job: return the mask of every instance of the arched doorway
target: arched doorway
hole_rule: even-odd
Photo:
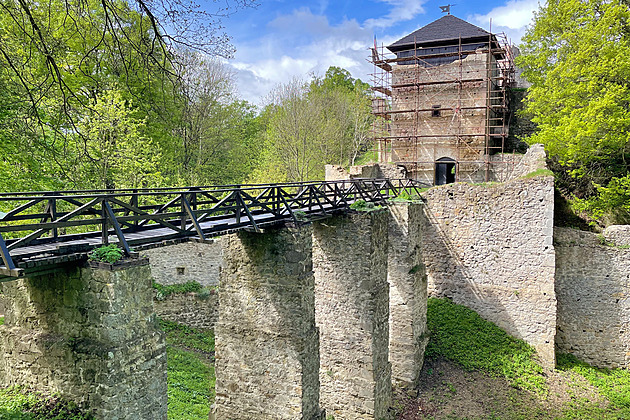
[[[437,160],[435,164],[435,185],[442,185],[451,183],[455,182],[456,166],[456,162],[453,158],[444,157]]]

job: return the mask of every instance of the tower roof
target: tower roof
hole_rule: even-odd
[[[486,38],[491,34],[481,28],[467,22],[452,15],[446,15],[435,21],[434,21],[399,40],[387,47],[392,52],[409,49],[415,45],[420,46],[427,46],[433,44],[441,44],[443,41],[456,40],[460,38],[468,40],[474,38]]]

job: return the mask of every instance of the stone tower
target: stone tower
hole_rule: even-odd
[[[510,167],[509,156],[504,153],[509,124],[509,107],[507,89],[514,79],[514,69],[510,55],[510,48],[495,35],[449,14],[421,28],[386,47],[389,52],[374,47],[371,60],[375,63],[373,112],[377,117],[375,136],[377,141],[379,160],[405,166],[413,178],[432,184],[444,184],[457,181],[479,182],[499,180]]]

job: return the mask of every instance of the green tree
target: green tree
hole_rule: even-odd
[[[87,156],[82,160],[83,166],[79,172],[83,175],[81,185],[85,188],[95,188],[109,189],[120,188],[141,188],[161,186],[161,178],[158,166],[161,155],[159,148],[149,139],[142,136],[141,132],[144,125],[144,121],[133,118],[131,106],[122,97],[119,91],[104,92],[92,107],[92,112],[84,117],[78,124],[87,142]]]
[[[529,139],[530,143],[543,143],[550,156],[574,179],[570,183],[577,197],[582,198],[581,206],[597,218],[615,208],[630,211],[629,147],[630,139],[630,10],[626,0],[551,0],[536,13],[534,23],[526,34],[519,63],[524,69],[524,75],[532,84],[527,97],[526,110],[538,126],[538,131]]]
[[[346,70],[331,66],[323,78],[315,77],[309,82],[294,80],[277,88],[273,93],[271,102],[265,110],[267,121],[265,135],[264,161],[257,174],[272,174],[274,181],[301,181],[324,178],[324,164],[336,164],[340,165],[353,164],[358,154],[365,151],[370,143],[371,114],[368,86],[357,79],[353,79]],[[259,176],[255,174],[255,179],[262,181]]]

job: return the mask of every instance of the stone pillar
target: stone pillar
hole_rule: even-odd
[[[152,304],[152,281],[148,261],[140,261],[110,269],[74,268],[52,274],[16,280],[2,285],[6,303],[5,325],[0,327],[0,382],[4,385],[25,385],[53,393],[57,392],[93,413],[97,419],[117,420],[130,419],[163,420],[167,418],[166,350],[163,334],[158,330]]]
[[[216,344],[216,420],[239,419],[275,420],[288,419],[318,420],[322,415],[319,405],[319,335],[315,325],[314,302],[314,280],[312,268],[312,241],[310,228],[292,229],[283,228],[262,233],[240,232],[223,238],[224,267],[219,288],[220,309],[218,322],[215,328]]]
[[[390,290],[389,308],[390,312],[389,323],[390,332],[389,355],[392,366],[392,379],[396,385],[412,387],[417,384],[424,359],[424,351],[428,341],[427,320],[427,280],[425,268],[422,262],[420,228],[423,215],[421,203],[396,203],[389,206],[390,215],[389,227],[388,279]]]
[[[391,417],[388,410],[391,404],[391,366],[388,360],[389,310],[389,288],[387,282],[387,210],[365,213],[354,213],[329,219],[314,226],[313,237],[313,260],[316,283],[315,289],[316,319],[320,334],[320,364],[321,404],[328,414],[340,419],[386,419]]]

